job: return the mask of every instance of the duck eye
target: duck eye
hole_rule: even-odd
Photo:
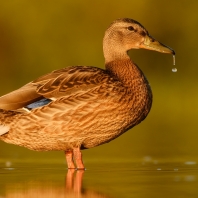
[[[130,31],[134,31],[134,30],[133,26],[130,26],[126,28]]]

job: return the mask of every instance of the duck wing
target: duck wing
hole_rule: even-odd
[[[31,82],[18,89],[0,97],[0,109],[9,110],[14,110],[22,108],[27,105],[40,99],[43,97],[36,92],[36,88]]]
[[[43,76],[42,76],[35,80],[14,91],[7,94],[1,97],[0,98],[0,109],[9,110],[15,110],[23,108],[32,103],[36,102],[45,98],[55,100],[61,97],[68,96],[78,93],[82,92],[82,93],[107,83],[113,80],[107,72],[107,71],[99,68],[86,66],[74,66],[68,67],[63,69],[57,70]]]

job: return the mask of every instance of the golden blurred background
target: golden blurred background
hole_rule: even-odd
[[[197,52],[198,47],[197,43],[198,17],[197,11],[198,1],[194,0],[188,1],[177,1],[139,0],[105,1],[59,0],[55,1],[51,0],[46,1],[42,0],[9,0],[0,2],[0,95],[5,94],[44,74],[54,70],[66,67],[70,65],[91,65],[104,68],[104,61],[102,49],[102,40],[105,30],[114,19],[126,17],[132,18],[140,22],[149,32],[155,38],[164,44],[169,46],[176,51],[176,66],[172,65],[172,56],[151,51],[141,50],[134,50],[130,52],[130,56],[140,67],[147,77],[152,87],[154,97],[153,106],[149,115],[145,121],[112,142],[89,150],[83,151],[85,163],[100,160],[119,159],[140,159],[147,156],[158,159],[177,160],[196,160],[198,150],[198,120],[198,109],[197,105],[198,95],[196,86],[197,82],[198,63]],[[0,142],[0,159],[7,159],[60,160],[65,160],[62,152],[38,152],[30,151],[24,148]],[[174,67],[179,70],[175,73],[171,72]]]

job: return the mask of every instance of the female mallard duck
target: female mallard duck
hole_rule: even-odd
[[[137,49],[141,48],[166,53],[175,54],[172,49],[160,43],[150,36],[147,30],[139,23],[133,19],[124,18],[115,20],[106,31],[103,41],[103,48],[105,60],[105,70],[99,68],[86,66],[74,66],[54,71],[39,78],[8,94],[0,97],[0,139],[6,142],[26,147],[32,150],[40,151],[61,150],[65,152],[68,168],[75,168],[74,161],[78,169],[85,169],[82,160],[81,149],[88,149],[111,141],[119,136],[145,119],[150,110],[152,102],[152,92],[148,82],[143,73],[138,67],[130,58],[127,53],[131,49]]]

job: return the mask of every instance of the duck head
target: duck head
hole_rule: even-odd
[[[126,18],[122,18],[124,19],[119,19],[114,21],[106,31],[105,34],[103,41],[103,49],[106,62],[112,61],[116,59],[121,59],[128,58],[127,52],[132,49],[141,49],[141,48],[149,50],[157,51],[162,53],[166,53],[175,55],[175,54],[174,50],[167,46],[154,39],[153,37],[149,35],[148,31],[138,22],[132,19]]]

